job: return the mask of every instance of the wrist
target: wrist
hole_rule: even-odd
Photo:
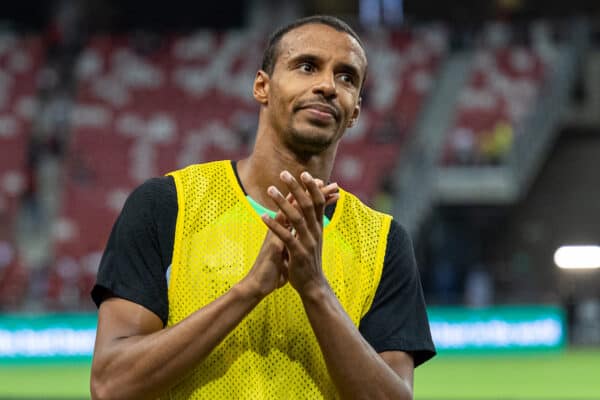
[[[247,278],[242,280],[231,288],[244,301],[250,303],[254,305],[258,304],[268,294],[261,291],[260,285],[256,284],[253,280]]]
[[[304,286],[302,291],[299,291],[299,295],[304,303],[317,303],[321,304],[325,298],[334,294],[326,279],[323,278],[322,280],[308,284]]]

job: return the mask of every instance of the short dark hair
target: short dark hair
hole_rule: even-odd
[[[315,15],[296,20],[288,24],[281,27],[272,33],[268,41],[267,46],[264,52],[262,62],[261,69],[270,75],[272,74],[279,54],[279,44],[283,36],[287,33],[299,27],[310,24],[320,24],[329,26],[338,31],[347,33],[355,39],[366,53],[363,43],[358,35],[347,23],[336,17],[324,15]]]

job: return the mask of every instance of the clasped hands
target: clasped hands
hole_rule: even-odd
[[[247,277],[260,297],[265,296],[288,282],[297,290],[300,296],[307,295],[312,291],[328,286],[322,270],[321,259],[324,211],[326,206],[339,198],[339,190],[336,183],[326,185],[319,179],[315,179],[307,172],[302,172],[299,182],[287,171],[281,171],[280,178],[290,193],[285,197],[274,185],[268,188],[267,193],[278,207],[276,217],[263,215],[262,219],[269,229],[254,265]]]

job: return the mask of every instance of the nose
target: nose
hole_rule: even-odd
[[[313,93],[322,95],[324,97],[329,99],[337,97],[337,90],[335,84],[335,80],[333,74],[322,74],[319,79],[316,83],[313,88]]]

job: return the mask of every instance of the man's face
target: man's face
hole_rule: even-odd
[[[274,69],[269,79],[267,104],[269,122],[286,144],[299,151],[318,154],[340,139],[346,128],[352,125],[358,117],[360,109],[360,91],[367,64],[364,52],[357,41],[347,33],[338,31],[326,25],[318,24],[308,24],[286,33],[279,43],[278,54]]]

